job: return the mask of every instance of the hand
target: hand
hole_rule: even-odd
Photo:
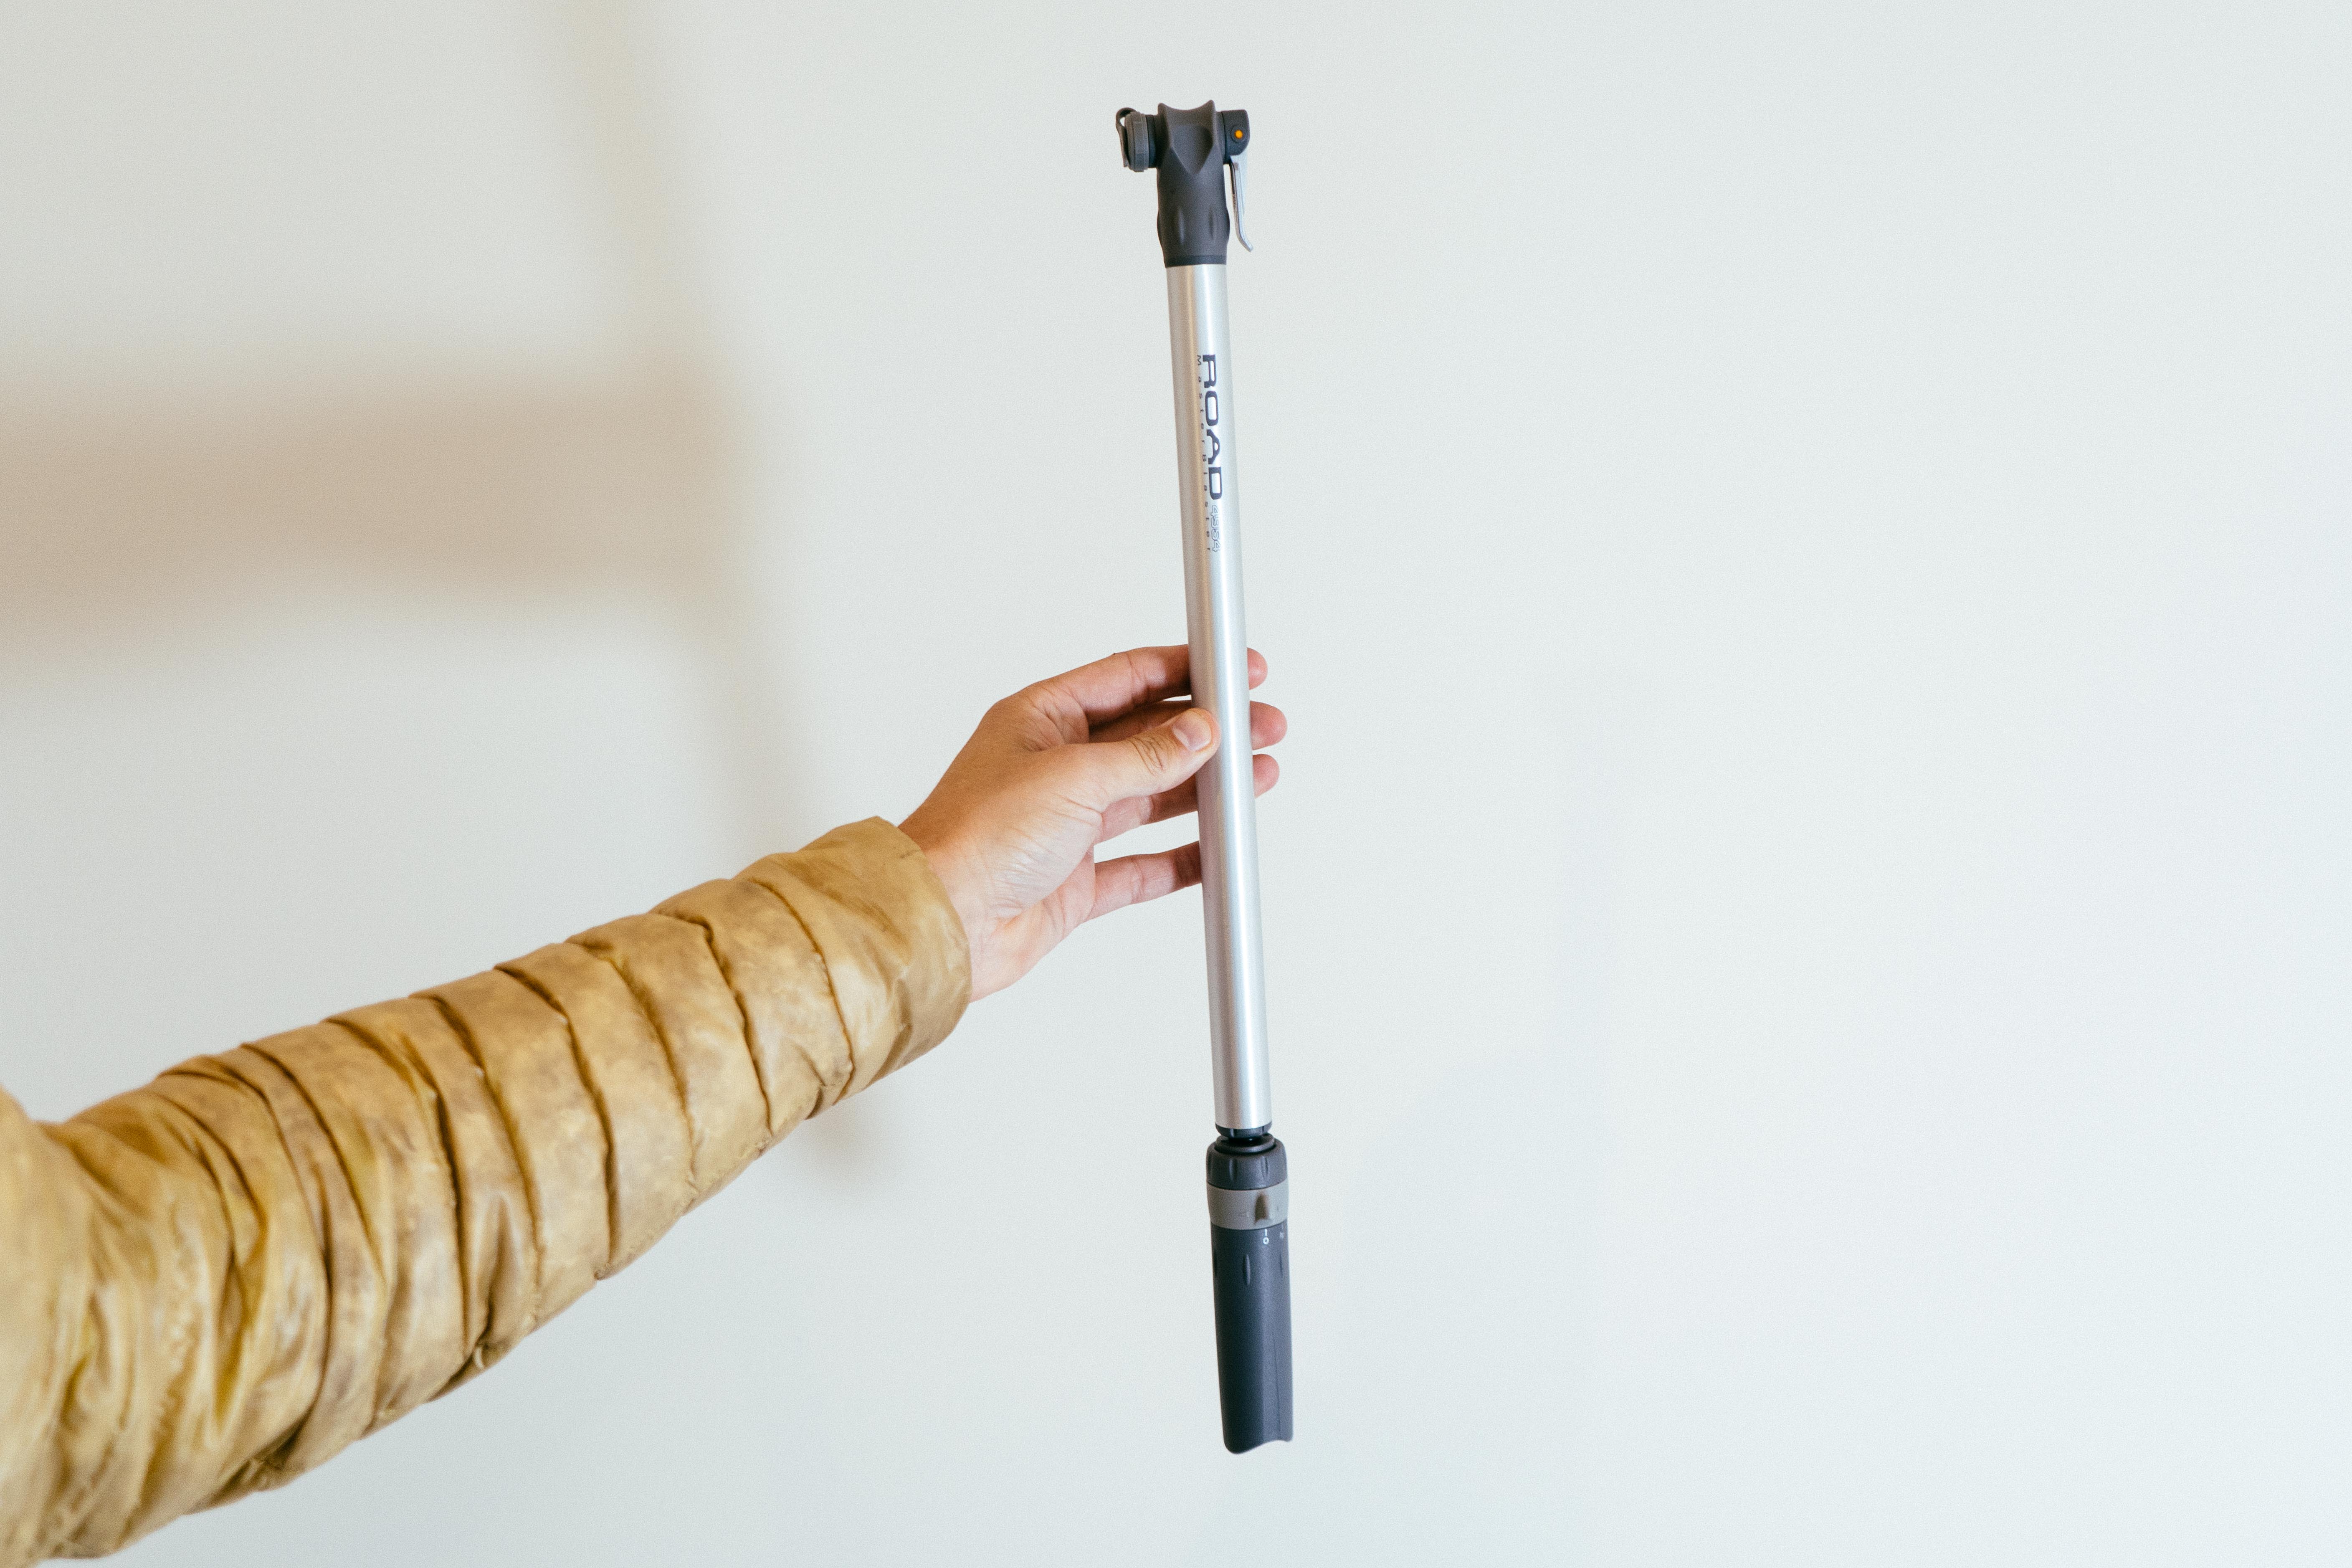
[[[1217,749],[1216,725],[1210,712],[1172,700],[1190,693],[1188,651],[1179,646],[1134,649],[1035,684],[993,705],[927,800],[900,826],[925,853],[958,911],[969,940],[974,1000],[1020,979],[1078,924],[1194,884],[1201,877],[1198,844],[1097,863],[1095,847],[1138,826],[1196,810],[1194,774]],[[1253,701],[1250,712],[1252,747],[1270,746],[1287,731],[1281,710]],[[1260,753],[1254,758],[1255,793],[1264,795],[1279,778],[1276,759]],[[1254,649],[1248,657],[1252,689],[1265,679],[1266,663]]]

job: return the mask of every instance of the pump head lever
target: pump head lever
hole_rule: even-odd
[[[1255,250],[1246,235],[1244,210],[1247,158],[1245,151],[1232,153],[1228,161],[1233,199],[1234,233],[1245,250]]]

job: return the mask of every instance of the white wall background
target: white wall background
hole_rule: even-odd
[[[2352,15],[2337,5],[1617,5],[1093,7],[215,4],[194,9],[59,1],[0,8],[0,1082],[54,1118],[184,1058],[471,971],[860,816],[908,810],[987,700],[1109,648],[1181,637],[1160,288],[1146,184],[1114,163],[1112,110],[1211,96],[1254,111],[1255,253],[1233,268],[1254,627],[1295,729],[1263,827],[1281,1130],[1295,1150],[1298,1442],[1237,1461],[1217,1447],[1198,1163],[1209,1120],[1193,902],[1177,900],[1090,931],[918,1068],[805,1131],[500,1368],[281,1493],[173,1526],[130,1554],[140,1564],[1202,1563],[1254,1542],[1281,1563],[2323,1564],[2351,1556],[2352,650]],[[1095,1178],[1063,1235],[1008,1226],[996,1174],[1039,1129]]]

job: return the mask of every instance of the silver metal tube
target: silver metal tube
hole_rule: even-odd
[[[1272,1122],[1260,925],[1248,680],[1225,266],[1198,265],[1167,268],[1192,700],[1215,714],[1221,737],[1220,752],[1197,776],[1216,1124],[1229,1130],[1257,1129]]]

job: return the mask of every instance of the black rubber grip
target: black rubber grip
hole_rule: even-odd
[[[1244,1229],[1212,1225],[1216,1339],[1224,1446],[1237,1455],[1271,1441],[1289,1441],[1293,1434],[1292,1365],[1287,1223],[1283,1219]],[[1236,1192],[1266,1187],[1286,1180],[1286,1160],[1281,1144],[1268,1136],[1246,1140],[1220,1139],[1209,1151],[1210,1184]]]

